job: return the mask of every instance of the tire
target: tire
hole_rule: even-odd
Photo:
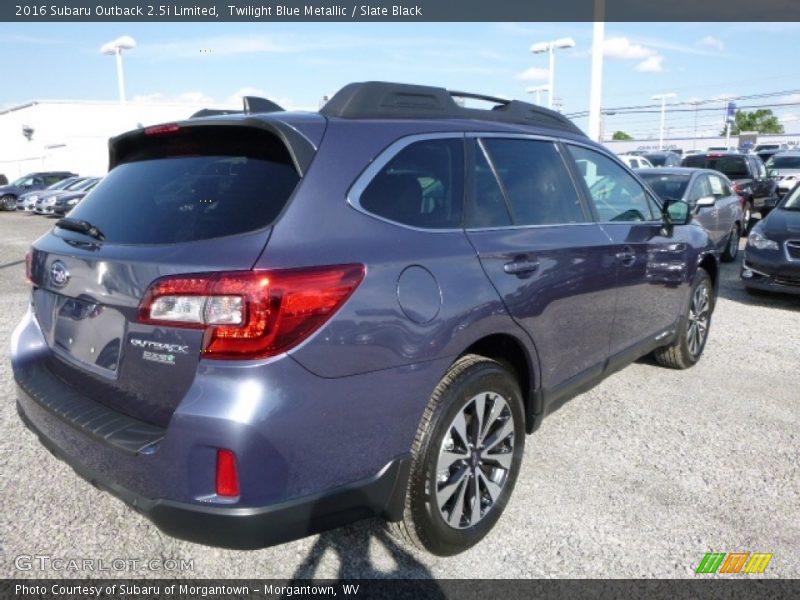
[[[730,233],[729,234],[724,251],[721,255],[720,260],[727,263],[733,262],[738,254],[740,237],[739,226],[734,224]]]
[[[522,396],[518,382],[510,370],[500,363],[478,355],[466,355],[454,363],[435,389],[422,417],[412,448],[412,461],[403,518],[400,522],[388,524],[390,531],[405,542],[440,556],[450,556],[464,551],[476,544],[491,530],[501,515],[512,493],[519,471],[524,450],[525,426]],[[480,504],[475,513],[475,498],[479,498]],[[479,412],[483,412],[481,420],[476,419]],[[475,451],[474,446],[485,449]]]
[[[706,271],[701,268],[696,273],[692,284],[688,307],[679,325],[678,335],[672,344],[658,349],[654,351],[654,356],[657,362],[663,366],[676,369],[686,369],[696,364],[702,355],[708,336],[714,307],[713,298],[713,288],[710,277]]]
[[[0,209],[7,211],[16,211],[16,198],[12,195],[8,194],[0,197]]]

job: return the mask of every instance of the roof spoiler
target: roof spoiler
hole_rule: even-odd
[[[243,110],[239,111],[235,110],[215,109],[202,109],[194,113],[189,117],[190,119],[214,116],[234,114],[246,114],[263,113],[282,112],[286,110],[276,103],[268,99],[255,96],[243,96]]]

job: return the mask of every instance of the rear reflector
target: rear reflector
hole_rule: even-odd
[[[300,343],[325,323],[344,303],[363,280],[365,267],[359,264],[285,270],[226,272],[167,277],[154,282],[143,297],[139,310],[139,321],[156,325],[206,330],[203,347],[203,357],[215,359],[248,359],[269,357],[286,351]]]
[[[216,493],[218,496],[231,497],[236,497],[240,496],[239,480],[236,456],[232,451],[225,449],[218,449],[217,454],[216,477]]]

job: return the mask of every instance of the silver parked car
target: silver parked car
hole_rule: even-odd
[[[778,153],[769,158],[765,165],[768,170],[768,173],[776,179],[778,183],[778,193],[781,197],[793,189],[800,180],[800,151],[789,151]]]
[[[646,181],[662,200],[682,200],[690,205],[694,213],[694,220],[707,230],[719,253],[722,261],[729,262],[734,260],[738,252],[740,235],[744,232],[742,198],[733,192],[730,180],[721,173],[708,169],[686,168],[656,168],[637,170],[637,174]]]

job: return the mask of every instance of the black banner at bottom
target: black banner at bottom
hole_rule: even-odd
[[[383,599],[432,599],[483,600],[498,598],[505,600],[544,598],[594,599],[602,598],[693,599],[714,598],[760,600],[800,597],[800,580],[784,580],[741,578],[699,578],[697,579],[651,580],[352,580],[232,580],[186,579],[180,580],[158,579],[149,580],[115,579],[53,579],[5,580],[0,583],[0,598],[19,600],[85,600],[96,598],[107,600],[260,600],[284,598],[300,599],[351,598],[360,600]]]

